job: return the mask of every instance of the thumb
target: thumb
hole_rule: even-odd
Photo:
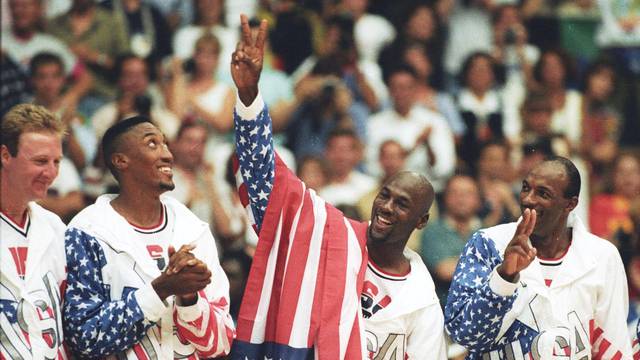
[[[170,245],[169,244],[168,251],[168,255],[170,259],[175,253],[176,252],[174,246]]]

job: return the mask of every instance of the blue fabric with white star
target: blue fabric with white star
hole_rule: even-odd
[[[501,296],[492,291],[489,284],[490,275],[495,268],[502,263],[502,259],[493,242],[480,230],[474,234],[465,246],[460,258],[449,290],[447,302],[445,309],[445,328],[453,340],[469,349],[468,359],[482,359],[484,353],[491,353],[497,355],[499,359],[513,358],[510,344],[516,341],[520,343],[521,348],[525,353],[529,351],[534,337],[538,335],[536,331],[516,320],[502,337],[498,338],[498,334],[505,316],[511,309],[518,294],[517,290],[512,296]]]
[[[75,357],[83,359],[102,358],[108,355],[119,353],[131,348],[145,336],[148,328],[154,324],[146,320],[135,296],[135,288],[124,287],[121,299],[111,299],[109,285],[103,282],[102,271],[107,262],[102,248],[96,238],[76,228],[71,228],[66,231],[65,242],[68,273],[63,309],[64,323],[64,336]]]
[[[259,359],[262,360],[302,360],[313,359],[313,355],[314,353],[312,348],[294,348],[283,344],[279,344],[272,342],[266,342],[259,344],[254,344],[238,340],[234,340],[233,347],[232,359],[237,360]]]
[[[251,208],[255,221],[256,230],[259,232],[265,213],[269,197],[271,193],[275,176],[275,154],[272,135],[272,122],[266,104],[256,119],[244,120],[234,111],[234,119],[236,148],[241,174],[246,187],[250,202]]]

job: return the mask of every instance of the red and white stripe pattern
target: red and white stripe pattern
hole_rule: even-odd
[[[603,329],[600,327],[596,326],[595,321],[591,320],[589,323],[590,335],[590,340],[592,348],[592,359],[595,360],[609,359],[614,360],[622,360],[622,352],[618,349],[612,346],[611,342],[606,338]]]
[[[200,291],[198,302],[205,305],[199,306],[200,314],[193,319],[184,319],[178,316],[178,312],[174,311],[174,321],[179,339],[192,345],[196,350],[197,355],[194,359],[210,358],[222,355],[226,355],[226,349],[230,348],[230,341],[234,336],[234,329],[232,323],[224,323],[229,317],[227,316],[229,304],[224,297],[212,301],[208,300],[204,291]],[[218,320],[223,318],[223,322]]]
[[[274,356],[288,354],[290,358],[298,358],[294,349],[313,349],[316,359],[364,359],[363,327],[359,303],[367,256],[366,251],[366,223],[348,221],[339,211],[327,204],[303,183],[276,157],[275,181],[260,229],[259,239],[238,319],[236,344],[234,344],[234,358]],[[245,185],[235,162],[241,200],[251,218],[252,214]],[[264,344],[264,350],[256,350],[260,344]]]

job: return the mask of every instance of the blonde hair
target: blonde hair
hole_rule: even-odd
[[[221,49],[221,45],[219,40],[215,35],[208,31],[207,31],[199,38],[197,40],[194,46],[194,53],[200,48],[204,46],[213,46],[215,50],[214,51],[219,54]]]
[[[59,118],[42,106],[31,104],[20,104],[11,108],[2,118],[1,129],[0,144],[7,147],[11,155],[15,157],[17,154],[20,135],[26,132],[45,132],[52,133],[61,137],[66,134],[66,128]]]

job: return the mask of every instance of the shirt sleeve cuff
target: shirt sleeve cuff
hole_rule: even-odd
[[[243,103],[236,92],[236,104],[235,108],[236,112],[242,120],[252,120],[256,119],[260,113],[264,108],[264,101],[259,92],[252,104],[247,107]]]
[[[146,319],[155,322],[159,321],[161,317],[166,310],[168,306],[158,295],[150,283],[145,286],[137,290],[135,295],[138,303]]]
[[[176,308],[178,316],[178,318],[185,322],[191,322],[197,320],[202,314],[201,306],[209,304],[201,304],[204,302],[206,303],[206,299],[201,298],[203,297],[199,297],[195,304],[187,306],[181,306],[176,304]]]
[[[513,295],[518,285],[516,281],[516,283],[512,283],[504,279],[499,275],[497,271],[497,266],[490,275],[489,286],[492,291],[496,294],[500,296],[504,296],[504,297]]]

